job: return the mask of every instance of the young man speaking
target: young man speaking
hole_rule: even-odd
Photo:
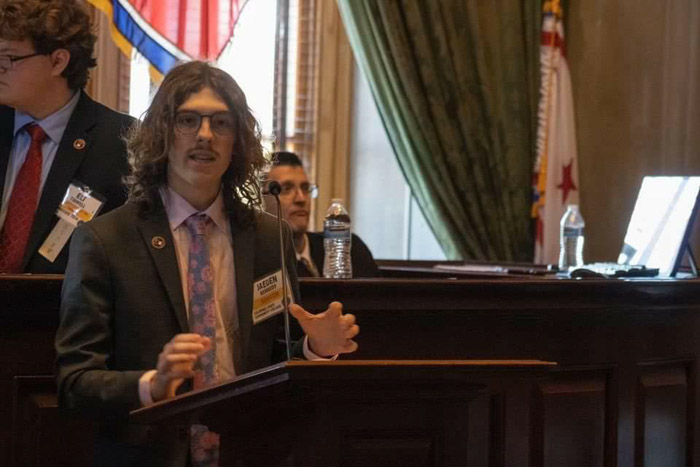
[[[79,227],[73,237],[62,295],[61,320],[56,339],[59,400],[63,407],[100,414],[102,426],[96,453],[97,465],[217,466],[219,437],[200,425],[192,426],[188,436],[178,436],[177,430],[130,426],[126,422],[129,411],[173,396],[180,391],[206,386],[283,360],[285,347],[278,339],[282,314],[266,317],[256,313],[253,296],[279,278],[280,262],[277,220],[259,210],[260,195],[255,172],[264,164],[258,126],[248,108],[244,94],[229,75],[203,62],[191,62],[175,68],[167,75],[143,121],[130,135],[128,146],[131,169],[129,201],[123,207]],[[294,351],[305,358],[326,358],[357,349],[353,339],[359,331],[353,315],[343,315],[341,303],[333,302],[325,312],[313,316],[296,304],[289,307],[306,334]],[[294,253],[288,240],[287,264],[294,264]],[[291,267],[289,273],[292,289],[297,290],[296,274]]]

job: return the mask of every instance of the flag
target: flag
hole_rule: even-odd
[[[195,59],[212,61],[217,59],[232,37],[234,27],[247,0],[89,0],[87,1],[105,13],[112,21],[111,31],[113,39],[122,52],[130,58],[133,46],[149,61],[154,76],[158,82],[177,62]]]
[[[574,109],[570,75],[566,57],[563,23],[563,13],[559,0],[548,0],[544,2],[540,52],[541,80],[540,98],[538,112],[537,155],[533,177],[533,194],[532,215],[536,219],[535,262],[542,264],[557,264],[559,255],[559,231],[560,221],[568,204],[579,204],[579,189]]]

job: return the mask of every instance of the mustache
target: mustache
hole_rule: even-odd
[[[217,152],[213,150],[210,146],[206,145],[208,146],[196,146],[192,148],[188,149],[187,154],[190,155],[194,153],[207,153],[211,155],[217,155]]]

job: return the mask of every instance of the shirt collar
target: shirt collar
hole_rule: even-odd
[[[62,108],[43,119],[39,120],[24,112],[19,110],[15,110],[14,127],[13,135],[16,136],[19,131],[28,124],[36,122],[44,131],[51,140],[56,144],[60,142],[71,116],[77,105],[81,92],[77,91],[73,96]]]
[[[160,195],[166,210],[170,229],[174,231],[190,216],[197,213],[203,213],[210,217],[214,224],[224,232],[228,232],[230,229],[229,221],[224,208],[223,191],[221,189],[211,205],[205,211],[199,211],[169,186],[165,186],[160,188]]]
[[[310,261],[311,261],[310,247],[310,243],[307,235],[305,232],[304,237],[304,247],[301,253],[296,252],[297,260],[300,260],[301,258],[305,258]]]

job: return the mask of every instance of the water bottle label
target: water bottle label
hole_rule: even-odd
[[[584,229],[581,227],[564,227],[563,230],[563,234],[562,232],[563,237],[570,238],[582,236],[584,235]]]
[[[351,234],[350,230],[346,227],[325,227],[324,230],[324,239],[338,239],[343,240],[351,238]]]

